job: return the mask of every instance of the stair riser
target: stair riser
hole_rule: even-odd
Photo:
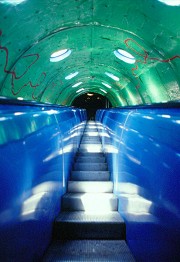
[[[64,198],[63,196],[62,201],[62,210],[65,211],[92,211],[90,212],[95,211],[93,212],[99,211],[100,213],[100,211],[104,212],[117,211],[118,207],[118,201],[116,198],[108,199],[104,199],[103,204],[102,206],[102,200],[95,199],[97,200],[90,202],[89,200],[87,205],[87,201],[84,201],[84,202],[79,198]]]
[[[107,171],[107,164],[105,163],[75,163],[74,166],[74,170],[77,171]]]
[[[92,173],[84,171],[82,172],[77,171],[73,171],[71,174],[71,180],[76,181],[108,181],[110,177],[110,173],[108,171],[106,172],[107,171],[101,172],[94,172]]]
[[[54,224],[54,233],[53,238],[57,240],[61,240],[82,239],[103,239],[120,240],[124,240],[125,238],[125,234],[126,230],[125,228],[125,224],[103,223],[90,223],[92,222],[86,223],[73,223],[59,222]]]
[[[78,162],[87,163],[105,163],[105,158],[104,157],[100,158],[94,157],[91,158],[87,157],[77,157],[76,160],[76,162],[80,163]]]
[[[112,193],[113,191],[113,183],[109,181],[109,182],[91,182],[84,182],[76,181],[78,182],[73,181],[69,181],[68,184],[68,192],[75,193],[108,193]]]

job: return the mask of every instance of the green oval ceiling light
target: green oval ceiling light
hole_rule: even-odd
[[[111,86],[103,82],[102,83],[103,85],[110,89],[113,88]]]
[[[73,78],[77,75],[79,74],[79,72],[75,72],[73,73],[72,73],[65,77],[66,80],[69,80]]]
[[[62,49],[64,50],[60,50],[55,52],[51,54],[50,58],[50,62],[58,62],[66,58],[71,54],[71,50],[69,49]]]
[[[170,6],[180,6],[180,0],[158,0],[158,1]]]
[[[119,81],[119,78],[111,73],[105,72],[106,75],[116,81]]]
[[[119,59],[125,62],[130,64],[134,64],[136,61],[134,57],[135,56],[133,56],[128,52],[122,49],[118,49],[114,51],[114,55]]]

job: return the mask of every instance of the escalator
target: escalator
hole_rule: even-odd
[[[135,261],[126,243],[126,227],[123,219],[118,212],[118,199],[113,193],[113,183],[110,179],[110,174],[103,151],[101,141],[94,121],[89,121],[86,126],[80,145],[79,149],[76,155],[70,179],[68,182],[67,192],[63,195],[61,204],[62,208],[60,213],[55,220],[53,230],[53,240],[44,257],[43,262],[56,261]]]

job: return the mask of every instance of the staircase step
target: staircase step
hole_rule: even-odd
[[[118,205],[118,199],[114,194],[110,193],[66,193],[62,198],[62,210],[65,211],[97,211],[106,212],[113,211],[117,211]]]
[[[87,156],[82,157],[80,156],[76,158],[76,162],[91,163],[104,163],[106,161],[105,157],[101,156],[103,157],[87,157],[89,156],[85,157]]]
[[[75,171],[105,171],[109,168],[107,168],[107,163],[85,163],[77,162],[73,165],[75,166],[73,167]]]
[[[54,225],[54,239],[125,239],[125,232],[126,230],[124,221],[118,212],[100,213],[96,213],[92,212],[88,213],[81,211],[77,211],[79,212],[73,211],[75,212],[61,212],[57,218]]]
[[[81,145],[87,144],[85,145],[90,144],[97,144],[101,145],[101,140],[99,139],[85,139],[81,140]]]
[[[71,174],[71,180],[76,181],[108,181],[110,177],[110,172],[108,171],[72,171]]]
[[[108,193],[112,193],[113,191],[113,182],[109,181],[68,181],[68,192],[75,193]]]
[[[84,137],[87,136],[94,136],[97,137],[95,136],[99,137],[99,132],[97,131],[93,131],[87,130],[89,131],[84,131],[83,135]]]
[[[73,240],[69,241],[57,241],[52,244],[49,248],[42,262],[57,262],[61,261],[66,262],[73,262],[77,261],[86,262],[110,262],[114,261],[119,262],[135,262],[132,254],[125,241],[123,240],[97,240],[99,241],[93,240]]]
[[[104,153],[100,152],[77,152],[76,156],[79,157],[80,156],[81,157],[85,157],[83,156],[88,157],[103,157],[104,155]]]

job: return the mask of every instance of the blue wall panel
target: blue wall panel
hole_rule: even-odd
[[[180,256],[179,248],[180,244],[180,179],[179,175],[180,171],[180,117],[179,108],[168,107],[170,108],[151,107],[149,108],[139,108],[115,109],[103,110],[98,112],[96,118],[99,128],[111,173],[111,178],[114,182],[114,192],[119,196],[119,211],[126,221],[127,233],[127,240],[138,261],[177,261]]]
[[[83,110],[76,109],[65,107],[60,107],[20,105],[4,105],[0,105],[0,180],[1,178],[0,190],[0,261],[38,261],[49,244],[51,239],[53,220],[60,210],[60,199],[66,190],[66,186],[74,156],[77,150],[84,127],[85,121],[85,114]]]

